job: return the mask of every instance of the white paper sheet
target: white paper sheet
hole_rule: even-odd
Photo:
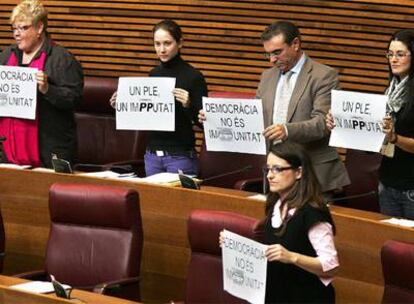
[[[262,194],[255,194],[248,197],[249,198],[261,201],[266,201],[266,197],[267,199],[266,195]]]
[[[161,184],[165,184],[170,183],[179,182],[179,177],[178,173],[172,173],[165,172],[156,174],[143,178],[140,179],[140,181],[150,183]]]
[[[389,218],[391,219],[386,219],[381,221],[387,223],[401,226],[405,227],[414,228],[414,222],[413,220],[403,219],[393,218]]]
[[[385,135],[382,130],[382,120],[385,116],[386,112],[386,108],[387,96],[379,94],[371,94],[336,90],[332,90],[332,99],[331,110],[334,118],[335,126],[331,133],[329,145],[331,146],[355,149],[376,152],[380,151]]]
[[[27,282],[14,285],[11,285],[10,288],[26,292],[37,293],[49,293],[54,292],[53,284],[51,282],[37,281],[29,281],[31,282]],[[70,289],[72,288],[68,285],[64,284],[61,285],[66,289]]]
[[[0,64],[0,116],[5,117],[13,117],[34,120],[36,116],[37,94],[37,85],[36,74],[38,70],[34,68],[24,67],[2,66]]]
[[[235,296],[255,304],[264,304],[266,287],[267,261],[265,254],[267,246],[224,229],[224,242],[222,246],[223,274],[223,289]]]
[[[84,176],[94,177],[103,178],[116,178],[121,174],[108,170],[104,171],[94,172],[78,173],[77,174],[77,175]]]
[[[263,113],[261,100],[255,99],[210,98],[203,97],[203,109],[205,113],[206,119],[204,123],[204,134],[208,151],[221,151],[266,155],[266,141],[262,133],[264,129]]]
[[[6,163],[0,163],[0,168],[17,169],[29,169],[32,167],[29,165],[21,165]]]
[[[174,131],[175,127],[175,100],[172,92],[175,86],[175,78],[165,77],[121,77],[119,80],[116,103],[116,130],[147,130],[170,131]]]

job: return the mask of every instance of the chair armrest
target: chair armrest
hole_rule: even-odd
[[[237,181],[234,186],[235,189],[253,192],[262,193],[263,193],[263,178],[261,177],[256,177],[258,178],[253,178],[241,180]]]
[[[49,275],[43,270],[37,270],[33,271],[30,271],[13,275],[15,277],[31,280],[42,281],[50,281],[49,279]]]
[[[266,222],[266,218],[261,218],[263,219],[259,220],[255,223],[253,232],[254,234],[254,239],[259,242],[264,243],[265,241],[265,231],[264,233]]]
[[[123,298],[131,300],[140,301],[140,292],[139,288],[140,278],[138,277],[133,277],[117,280],[106,282],[97,285],[93,288],[93,292],[101,294],[114,296]]]

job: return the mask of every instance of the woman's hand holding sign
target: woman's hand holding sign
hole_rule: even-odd
[[[110,101],[110,105],[114,108],[116,107],[117,91],[115,91],[111,97],[109,103]]]
[[[219,239],[219,246],[222,247],[225,241],[224,232],[224,230],[222,230],[221,232],[220,230]]]
[[[272,262],[273,261],[278,261],[286,264],[290,264],[290,263],[294,264],[297,260],[297,255],[294,253],[286,249],[286,248],[279,244],[275,244],[269,246],[266,252],[266,256],[268,260],[268,261]]]
[[[393,120],[391,116],[390,115],[386,115],[383,120],[383,131],[386,135],[386,137],[387,141],[391,143],[395,143],[397,139],[397,135],[395,132]]]
[[[38,85],[39,90],[42,94],[46,94],[48,90],[49,86],[48,85],[48,78],[47,74],[42,71],[38,71],[36,74],[36,78]]]
[[[184,108],[188,108],[190,107],[191,101],[189,97],[189,92],[183,89],[177,88],[176,87],[173,91],[173,94],[176,99],[182,104]]]
[[[198,120],[201,125],[202,123],[203,125],[204,121],[206,121],[205,111],[202,108],[199,112],[198,116]]]

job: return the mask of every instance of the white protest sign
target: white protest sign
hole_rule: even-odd
[[[336,90],[332,90],[332,100],[331,109],[335,124],[335,128],[332,131],[329,144],[331,146],[355,149],[376,152],[380,151],[385,135],[382,130],[382,120],[385,116],[386,112],[386,108],[387,96],[383,95],[344,91]]]
[[[175,78],[165,77],[121,77],[119,79],[116,103],[116,129],[121,130],[144,130],[171,131],[175,131],[175,104],[174,97],[172,92],[175,87]]]
[[[5,66],[0,66],[0,117],[12,117],[35,120],[36,115],[37,93],[37,87],[36,74],[38,70],[34,68]]]
[[[207,151],[221,151],[245,153],[266,155],[266,142],[262,133],[264,129],[262,103],[260,99],[243,99],[221,98],[211,98],[203,97],[203,109],[205,113],[206,120],[204,123],[204,132],[206,143]]]
[[[224,242],[222,246],[223,276],[224,290],[237,297],[244,299],[251,303],[264,303],[266,287],[267,261],[265,254],[267,246],[224,229]]]

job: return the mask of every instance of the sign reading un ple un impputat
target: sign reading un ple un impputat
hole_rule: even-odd
[[[222,245],[223,275],[223,289],[235,296],[256,304],[264,303],[265,298],[267,267],[267,261],[265,254],[267,246],[247,238],[226,230],[223,231],[224,241]]]
[[[206,143],[207,151],[221,151],[246,153],[266,155],[266,143],[263,135],[264,125],[261,99],[241,99],[219,98],[211,98],[203,97],[203,109],[205,113],[206,119],[204,123],[204,132]]]
[[[378,94],[370,94],[364,93],[332,90],[332,100],[331,109],[335,124],[335,128],[332,131],[329,144],[331,146],[355,149],[375,152],[379,152],[385,136],[382,129],[382,119],[385,117],[386,109],[387,96]]]
[[[0,117],[13,117],[34,120],[36,115],[37,84],[36,75],[38,69],[23,67],[0,66]]]
[[[172,92],[175,86],[175,78],[163,77],[121,77],[119,79],[116,103],[116,129],[125,130],[144,130],[171,131],[175,131],[175,104],[174,97]]]

